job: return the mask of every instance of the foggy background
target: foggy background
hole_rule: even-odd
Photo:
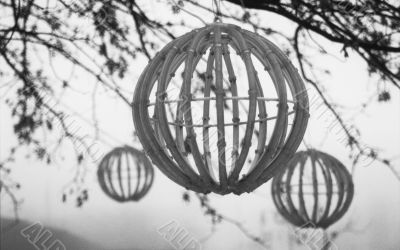
[[[3,232],[1,236],[2,249],[35,249],[19,234],[23,228],[37,221],[48,229],[70,249],[175,249],[157,231],[160,227],[175,221],[206,249],[264,249],[231,224],[223,222],[212,225],[210,217],[204,214],[194,194],[190,191],[190,202],[184,202],[182,196],[185,190],[168,179],[156,168],[153,185],[147,195],[138,202],[118,203],[110,199],[101,191],[96,178],[98,159],[114,147],[126,144],[141,148],[137,141],[132,141],[133,125],[131,111],[119,98],[100,90],[96,92],[98,125],[101,129],[101,141],[95,141],[99,151],[96,159],[89,157],[83,161],[86,171],[83,186],[89,190],[89,200],[81,207],[77,209],[73,196],[62,203],[62,193],[75,185],[68,185],[76,173],[77,163],[75,153],[71,143],[65,142],[56,153],[55,161],[49,165],[33,156],[27,158],[28,150],[23,148],[17,152],[15,162],[9,164],[13,178],[22,185],[16,194],[22,201],[19,210],[21,223],[8,232]],[[334,119],[330,112],[317,103],[323,103],[306,83],[311,104],[314,99],[317,104],[311,106],[309,123],[304,139],[308,144],[337,158],[353,173],[355,194],[351,207],[345,216],[327,231],[340,233],[332,242],[340,249],[400,249],[400,182],[388,167],[365,158],[353,170],[348,149],[343,141],[343,132],[338,126],[330,127]],[[391,91],[391,102],[377,103],[375,80],[367,75],[365,62],[352,53],[345,59],[340,54],[340,46],[329,45],[329,49],[338,56],[334,58],[315,54],[312,59],[319,65],[331,71],[331,77],[321,76],[323,85],[330,99],[342,106],[341,113],[346,121],[359,128],[364,144],[376,147],[390,160],[400,174],[400,93],[396,90]],[[310,249],[308,245],[296,243],[294,228],[279,215],[272,201],[269,181],[250,194],[221,196],[209,194],[210,203],[221,213],[242,223],[248,232],[263,239],[273,249]],[[54,97],[60,107],[68,107],[71,113],[70,119],[81,135],[94,133],[92,125],[87,122],[92,116],[91,98],[95,81],[84,75],[76,75],[70,85],[80,92],[67,90],[60,101]],[[0,159],[6,156],[10,148],[17,143],[12,126],[11,111],[2,103],[0,109]],[[121,81],[121,88],[133,92],[137,79],[148,62],[140,57],[129,65],[130,76]],[[276,15],[262,12],[264,22],[288,34],[295,28],[293,24]],[[1,223],[2,228],[13,221],[13,207],[11,201],[1,192]],[[151,0],[146,9],[158,10],[151,13],[161,19],[175,19],[169,8]],[[55,70],[61,77],[66,76],[71,65],[60,59]],[[193,27],[202,27],[201,23],[183,12],[180,18],[193,19]],[[44,137],[50,145],[56,144],[56,138]],[[368,109],[360,111],[360,103],[369,103]],[[0,88],[2,99],[10,95]],[[191,29],[176,30],[176,34],[183,34]],[[284,42],[277,39],[270,39],[279,46]],[[202,16],[205,20],[212,21],[213,16]],[[319,38],[321,44],[328,44],[324,39]],[[305,149],[303,143],[298,150]],[[23,244],[17,248],[14,244]]]

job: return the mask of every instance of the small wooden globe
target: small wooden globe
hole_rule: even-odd
[[[325,229],[340,219],[347,211],[351,203],[354,193],[354,189],[351,175],[342,163],[335,158],[325,153],[315,150],[309,150],[296,153],[287,166],[288,167],[274,178],[272,184],[272,194],[274,202],[281,215],[294,225],[304,228],[312,227]]]
[[[97,172],[98,180],[102,190],[110,197],[118,202],[137,201],[141,199],[149,190],[153,182],[154,174],[154,170],[150,162],[145,155],[145,154],[136,149],[129,146],[125,146],[121,147],[118,147],[114,149],[106,155],[104,157],[101,161]]]
[[[230,24],[214,23],[188,33],[176,39],[163,48],[147,66],[137,83],[133,101],[133,120],[140,140],[146,152],[157,167],[172,180],[185,188],[202,193],[214,192],[221,194],[250,192],[274,176],[295,152],[303,137],[308,119],[308,97],[303,83],[297,71],[281,50],[268,40],[259,35]],[[258,75],[257,70],[264,71]]]

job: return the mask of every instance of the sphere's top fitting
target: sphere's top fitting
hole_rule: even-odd
[[[297,152],[288,164],[286,169],[274,177],[272,185],[272,193],[275,205],[280,213],[291,223],[299,227],[305,228],[309,227],[316,228],[327,228],[341,218],[349,208],[354,194],[354,189],[351,176],[347,169],[335,158],[325,153],[315,150]]]
[[[216,22],[188,33],[172,41],[159,52],[144,70],[136,86],[133,103],[133,119],[140,140],[149,156],[157,167],[173,181],[193,191],[204,193],[213,192],[221,194],[250,192],[274,176],[282,165],[294,154],[302,139],[308,119],[308,99],[304,85],[298,73],[283,52],[271,42],[257,34],[242,29],[235,25]],[[264,74],[257,74],[258,69]]]

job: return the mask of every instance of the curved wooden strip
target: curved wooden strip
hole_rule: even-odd
[[[234,185],[238,180],[239,174],[242,169],[251,145],[251,140],[254,128],[254,123],[256,112],[256,108],[257,88],[256,84],[254,68],[251,57],[251,52],[247,44],[246,40],[243,36],[242,33],[235,29],[230,29],[223,27],[222,28],[223,31],[228,34],[234,39],[238,41],[238,48],[240,51],[240,56],[241,56],[246,68],[249,87],[249,105],[247,122],[248,122],[245,133],[241,151],[235,165],[234,169],[229,177],[228,181],[230,185]],[[244,183],[244,185],[248,185],[248,183]]]
[[[217,180],[214,174],[213,166],[211,160],[210,144],[209,127],[208,127],[210,119],[210,100],[211,88],[213,76],[212,73],[215,55],[214,57],[214,47],[211,47],[207,61],[206,71],[205,76],[204,97],[203,112],[203,148],[205,163],[209,170],[210,176],[215,180]]]
[[[309,152],[311,153],[310,157],[312,170],[312,180],[313,194],[314,202],[312,214],[312,221],[316,222],[318,221],[317,219],[319,200],[319,189],[318,187],[319,183],[317,177],[316,159],[315,159],[314,155],[314,151]]]
[[[142,75],[135,90],[133,106],[133,115],[135,126],[142,144],[146,153],[149,155],[155,164],[166,176],[183,186],[200,192],[202,191],[198,187],[201,181],[198,177],[194,175],[189,176],[185,171],[174,162],[170,158],[165,152],[162,146],[159,145],[154,135],[154,131],[151,126],[147,109],[147,101],[152,88],[158,76],[155,76],[148,73],[160,68],[164,63],[164,58],[175,44],[173,41],[163,49],[159,54],[159,58],[150,63],[146,70]],[[182,41],[188,41],[193,34],[192,32],[176,40],[175,42]]]
[[[217,129],[218,137],[217,141],[218,155],[219,176],[220,184],[222,190],[226,190],[228,183],[226,167],[226,159],[225,150],[226,146],[225,135],[224,102],[224,98],[225,92],[223,88],[222,54],[221,27],[218,25],[216,25],[213,30],[214,40],[213,47],[214,45],[215,60],[216,92],[215,90],[216,98],[217,122]]]
[[[237,86],[235,73],[232,64],[229,50],[228,46],[225,42],[222,46],[223,52],[224,61],[227,69],[229,80],[232,97],[232,117],[233,115],[232,122],[235,123],[240,123],[238,100],[234,98],[238,96],[238,90]],[[231,170],[229,174],[230,176],[236,163],[239,153],[238,154],[239,146],[239,124],[233,126],[232,146],[231,159]]]
[[[276,125],[275,124],[271,138],[265,150],[260,158],[260,164],[254,167],[253,171],[246,177],[246,181],[253,182],[266,172],[272,173],[264,166],[268,166],[282,147],[284,142],[282,139],[286,136],[287,120],[287,98],[285,82],[281,69],[283,67],[279,64],[278,60],[272,50],[267,46],[265,46],[253,36],[249,36],[249,41],[253,47],[254,55],[258,58],[270,75],[276,89],[279,100]]]
[[[298,179],[299,177],[299,190],[298,194],[299,206],[299,213],[301,216],[304,222],[307,222],[306,223],[311,221],[306,208],[305,203],[305,198],[303,192],[303,186],[304,172],[305,164],[307,160],[307,155],[305,155],[300,163],[299,169],[300,168]]]
[[[132,192],[131,183],[131,177],[132,179],[131,172],[131,168],[129,167],[130,165],[129,155],[126,155],[125,160],[127,175],[127,179],[128,197],[131,198],[134,192]],[[137,164],[136,167],[136,171],[138,171],[137,169],[139,168],[139,164]]]
[[[330,169],[323,164],[320,159],[317,155],[314,155],[316,164],[318,164],[319,168],[321,168],[324,178],[327,193],[326,200],[326,204],[324,207],[324,211],[318,222],[319,224],[321,221],[325,221],[329,213],[332,200],[333,188],[332,177]]]
[[[208,192],[214,186],[214,182],[211,177],[206,166],[205,165],[199,150],[196,139],[196,134],[194,130],[190,125],[192,125],[193,121],[191,103],[192,94],[191,93],[191,81],[193,76],[193,72],[199,60],[196,60],[196,55],[202,55],[204,51],[199,51],[199,46],[200,48],[203,43],[205,48],[209,47],[203,42],[212,29],[211,28],[199,31],[197,35],[193,39],[189,48],[188,47],[187,56],[185,62],[184,77],[184,81],[182,86],[183,92],[182,90],[183,95],[179,97],[184,100],[185,100],[182,106],[184,110],[184,120],[186,127],[186,137],[198,171],[203,182],[204,183],[202,187],[204,192]],[[168,126],[167,124],[164,125]]]

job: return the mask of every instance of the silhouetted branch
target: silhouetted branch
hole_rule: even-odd
[[[341,117],[332,105],[327,99],[316,81],[313,80],[306,74],[304,66],[304,62],[302,59],[302,54],[300,53],[299,42],[299,34],[302,28],[300,25],[295,31],[294,40],[294,49],[296,53],[298,62],[300,66],[300,71],[304,79],[313,86],[323,101],[326,107],[331,111],[338,123],[346,134],[348,140],[347,145],[349,145],[351,149],[355,149],[359,152],[354,158],[354,164],[356,164],[359,157],[364,156],[380,162],[387,166],[393,173],[396,178],[400,181],[400,175],[390,163],[387,159],[381,158],[376,151],[370,148],[366,149],[362,144],[346,125]]]
[[[261,246],[266,249],[268,249],[267,244],[259,237],[254,235],[247,230],[242,224],[242,223],[236,220],[226,216],[217,211],[215,208],[210,205],[207,195],[199,194],[200,193],[195,193],[195,194],[199,201],[201,206],[204,210],[204,214],[210,216],[212,220],[212,224],[215,224],[220,222],[223,221],[231,224],[238,228],[246,237],[255,242]],[[211,237],[210,235],[205,239],[209,239]],[[213,229],[212,233],[215,232]]]

